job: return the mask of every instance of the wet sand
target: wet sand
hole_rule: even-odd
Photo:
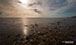
[[[22,29],[23,30],[22,24],[23,26],[21,19],[11,18],[0,18],[0,45],[12,45],[10,44],[14,42],[13,41],[16,39],[16,35],[20,34],[18,35],[20,35],[24,34],[23,33]]]
[[[22,23],[20,20],[21,23],[17,23],[17,20],[14,21],[16,21],[15,25],[14,23],[3,23],[3,25],[0,21],[0,35],[3,39],[0,38],[0,40],[2,40],[0,43],[0,45],[66,45],[68,44],[62,42],[65,41],[71,41],[75,42],[70,45],[76,45],[76,18],[72,18],[60,19],[62,18],[58,19],[48,19],[50,18],[46,19],[41,19],[37,18],[39,19],[26,19],[28,20],[28,24],[24,23],[23,25]],[[24,28],[28,28],[25,30],[29,31],[27,33],[27,37],[26,35],[22,35],[23,32],[20,31],[24,30],[22,28],[22,25]],[[9,29],[8,30],[8,31],[5,30]],[[25,19],[24,21],[26,21]],[[11,28],[8,28],[9,27]],[[15,31],[12,31],[13,30]],[[2,31],[4,32],[1,32]],[[10,33],[7,33],[8,32]],[[9,35],[11,36],[8,36]],[[8,40],[5,40],[6,39]],[[4,43],[5,42],[7,43]]]

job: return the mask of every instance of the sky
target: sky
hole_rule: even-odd
[[[75,7],[76,3],[76,0],[0,0],[0,17],[51,17],[49,18],[54,17],[69,17],[76,16],[76,5]]]

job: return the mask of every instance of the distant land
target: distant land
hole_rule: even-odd
[[[71,18],[76,18],[76,16],[74,16]]]

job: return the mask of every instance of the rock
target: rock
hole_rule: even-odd
[[[2,15],[2,12],[0,12],[0,15]]]
[[[45,37],[48,35],[43,35]]]
[[[38,24],[35,24],[35,26],[38,26]]]
[[[30,42],[34,41],[32,40],[34,39],[30,39]]]
[[[28,25],[25,25],[23,26],[28,27]]]
[[[57,22],[58,26],[60,23],[61,22]]]

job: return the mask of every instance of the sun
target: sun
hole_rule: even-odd
[[[30,1],[28,0],[20,0],[21,3],[26,4]]]

